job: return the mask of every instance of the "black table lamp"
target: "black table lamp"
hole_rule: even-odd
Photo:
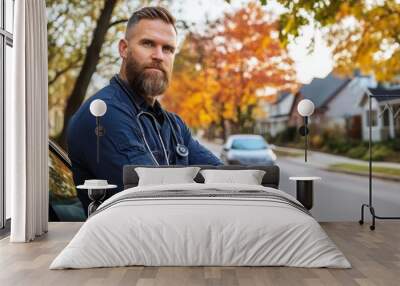
[[[107,110],[107,106],[105,102],[104,101],[100,99],[96,99],[91,102],[90,107],[90,111],[92,115],[96,117],[96,124],[95,133],[97,137],[97,163],[99,163],[99,155],[100,141],[99,141],[101,136],[104,136],[105,132],[105,128],[104,127],[100,125],[100,117],[101,117],[105,114]]]
[[[299,128],[299,133],[303,136],[305,136],[305,162],[307,162],[307,158],[308,140],[309,129],[308,128],[308,117],[312,115],[314,111],[315,107],[312,101],[307,99],[302,99],[299,103],[297,107],[298,112],[304,119],[304,125]]]

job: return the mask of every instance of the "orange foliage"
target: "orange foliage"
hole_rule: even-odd
[[[223,19],[209,24],[207,32],[203,35],[191,33],[187,36],[180,52],[177,56],[174,75],[170,88],[163,98],[163,103],[168,109],[181,115],[188,125],[194,128],[207,128],[212,125],[219,126],[224,129],[227,121],[232,125],[235,131],[244,131],[246,127],[252,127],[257,115],[260,116],[259,104],[260,100],[260,91],[268,86],[278,90],[287,90],[295,87],[295,74],[293,63],[284,47],[279,43],[278,24],[274,19],[272,15],[265,13],[258,4],[250,3],[248,6],[231,15],[226,13]]]

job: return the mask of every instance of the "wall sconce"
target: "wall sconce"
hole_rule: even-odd
[[[105,128],[104,127],[100,125],[100,117],[101,117],[105,114],[107,110],[107,106],[105,102],[104,101],[100,99],[96,99],[91,102],[90,107],[90,111],[92,115],[96,117],[96,124],[95,133],[97,137],[97,163],[99,163],[99,152],[100,144],[99,146],[100,141],[99,141],[101,136],[104,136],[105,132]]]
[[[307,162],[307,158],[308,140],[309,129],[308,128],[308,117],[312,115],[314,111],[315,107],[312,101],[307,99],[302,99],[299,103],[297,107],[298,113],[302,116],[304,117],[304,125],[299,128],[299,132],[301,136],[305,136],[305,162]]]

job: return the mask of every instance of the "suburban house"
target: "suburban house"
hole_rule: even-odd
[[[268,118],[267,118],[259,124],[260,133],[269,133],[272,137],[289,126],[294,126],[298,127],[303,125],[303,118],[297,113],[297,105],[303,99],[309,99],[314,103],[315,107],[314,113],[310,119],[310,123],[313,124],[314,132],[318,132],[324,129],[329,128],[340,130],[352,139],[362,139],[362,114],[363,110],[359,103],[367,88],[376,86],[375,81],[370,77],[362,76],[358,75],[353,78],[342,78],[331,73],[324,78],[314,78],[309,84],[303,85],[296,94],[285,93],[279,96],[277,101],[267,109]]]
[[[276,136],[279,132],[283,131],[288,125],[289,116],[292,108],[295,97],[293,93],[288,92],[284,92],[279,95],[276,101],[272,104],[265,104],[264,109],[265,113],[269,115],[266,118],[258,121],[256,127],[257,133],[264,135],[268,133],[272,136]]]
[[[371,98],[371,137],[372,141],[381,141],[396,138],[400,138],[400,88],[387,88],[379,85],[377,88],[370,88],[369,91],[374,97]],[[369,96],[365,91],[359,102],[359,106],[362,110],[362,136],[363,140],[369,140]]]
[[[289,122],[289,126],[301,126],[303,123],[303,118],[297,111],[297,106],[300,101],[304,99],[309,99],[315,104],[315,110],[309,121],[314,127],[319,129],[313,131],[323,130],[322,129],[328,126],[328,121],[325,115],[329,109],[329,104],[332,99],[349,84],[351,80],[347,78],[342,78],[335,76],[332,72],[324,78],[314,78],[309,84],[303,85],[296,95],[294,106],[291,111]]]
[[[399,86],[390,87],[377,84],[373,78],[365,76],[357,75],[353,78],[341,78],[331,73],[323,79],[315,78],[309,84],[303,85],[297,93],[281,93],[275,103],[264,106],[264,110],[268,115],[266,119],[258,121],[256,129],[259,134],[268,134],[273,137],[290,126],[300,127],[303,123],[303,118],[297,113],[297,105],[303,99],[309,99],[315,104],[315,112],[310,118],[314,134],[327,128],[336,130],[349,138],[367,141],[369,137],[369,123],[368,110],[369,106],[367,88],[373,95],[380,96],[372,98],[372,141],[380,141],[395,138],[400,138],[400,90]]]
[[[362,116],[363,110],[359,105],[360,99],[364,96],[366,89],[376,86],[375,80],[370,77],[362,76],[357,76],[352,79],[341,89],[330,98],[325,105],[327,108],[324,114],[325,120],[323,124],[323,128],[337,128],[341,130],[350,138],[355,139],[359,139],[363,138],[362,133]]]

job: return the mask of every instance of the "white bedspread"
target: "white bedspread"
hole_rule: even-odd
[[[86,221],[72,240],[51,264],[50,269],[104,267],[135,265],[156,266],[192,266],[196,265],[233,266],[281,266],[351,268],[350,264],[313,217],[290,205],[281,202],[259,198],[231,197],[187,197],[155,198],[115,201],[134,192],[180,190],[196,190],[215,189],[220,191],[261,190],[283,196],[298,203],[292,196],[276,189],[261,186],[230,184],[198,184],[194,183],[159,186],[144,186],[128,189],[110,198],[99,207],[99,212]]]

